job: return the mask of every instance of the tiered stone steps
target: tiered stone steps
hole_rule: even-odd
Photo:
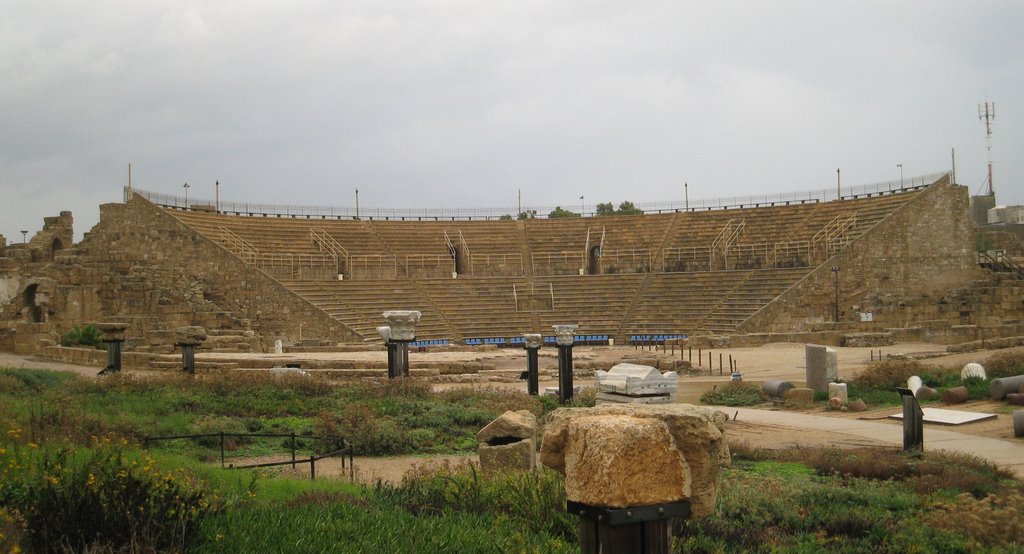
[[[424,313],[417,335],[423,339],[515,336],[528,331],[548,332],[553,324],[580,323],[580,333],[613,335],[620,340],[631,334],[668,334],[701,330],[726,334],[825,260],[808,257],[806,267],[787,269],[771,267],[771,255],[743,256],[743,252],[771,252],[777,243],[807,241],[838,216],[857,215],[847,238],[852,241],[915,196],[914,191],[841,201],[652,215],[513,221],[400,221],[236,216],[168,210],[179,219],[215,241],[222,241],[225,228],[266,253],[322,254],[309,234],[314,229],[326,232],[351,255],[390,258],[396,270],[391,274],[333,280],[302,280],[280,275],[281,282],[360,334],[369,342],[380,342],[375,327],[385,324],[381,312],[392,309],[416,309]],[[709,247],[731,220],[746,222],[728,257],[716,257],[710,271],[662,273],[661,249]],[[553,292],[553,308],[517,305],[511,289],[517,282]],[[598,246],[604,232],[603,270],[611,275],[578,275],[593,269],[585,252],[588,228],[591,246]],[[452,279],[446,230],[459,247],[469,251],[457,279]],[[210,340],[210,349],[242,349],[245,337],[228,335]],[[650,263],[627,262],[617,253],[650,251]],[[437,258],[436,268],[407,269],[417,260]],[[473,261],[488,259],[481,267]],[[552,261],[565,252],[564,260]]]

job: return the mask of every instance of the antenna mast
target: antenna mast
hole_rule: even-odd
[[[994,102],[989,102],[986,94],[986,99],[984,103],[978,105],[979,119],[984,121],[986,129],[986,146],[988,162],[988,184],[987,195],[993,196],[994,192],[992,178],[992,167],[991,144],[992,130],[991,125],[995,118],[995,106]]]

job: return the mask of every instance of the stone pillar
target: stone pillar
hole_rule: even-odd
[[[725,414],[708,408],[678,404],[659,405],[608,404],[590,408],[566,408],[555,410],[548,417],[540,453],[541,463],[564,474],[568,511],[582,518],[579,527],[582,553],[631,552],[671,552],[670,522],[672,518],[698,519],[714,512],[720,466],[729,464],[729,452],[724,435]]]
[[[389,325],[389,378],[402,377],[408,377],[409,371],[408,344],[415,340],[415,328],[421,318],[421,311],[406,311],[392,311],[382,312]]]
[[[897,388],[902,397],[903,415],[903,447],[904,451],[923,451],[923,412],[913,390],[907,388]]]
[[[827,392],[827,384],[838,379],[837,362],[837,354],[835,350],[826,346],[807,344],[805,348],[806,387],[816,392]]]
[[[175,346],[182,347],[183,370],[189,374],[194,375],[196,371],[195,360],[195,349],[206,340],[207,336],[204,328],[197,326],[188,326],[176,329],[176,339]]]
[[[98,373],[101,375],[116,372],[120,372],[122,368],[122,346],[125,339],[125,331],[129,325],[125,323],[99,323],[95,326],[103,332],[103,339],[107,348],[107,366]]]
[[[376,329],[384,341],[387,353],[388,379],[394,379],[397,375],[397,369],[395,352],[396,344],[391,341],[390,327],[386,326],[379,326]]]
[[[559,386],[558,391],[560,403],[564,404],[571,400],[573,396],[573,371],[572,350],[574,342],[575,331],[578,325],[554,325],[553,328],[556,335],[556,343],[558,350],[558,372]]]
[[[535,396],[539,394],[539,351],[543,342],[543,338],[541,334],[524,334],[527,357],[527,382],[528,394]]]

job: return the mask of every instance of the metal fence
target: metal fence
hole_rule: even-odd
[[[245,469],[271,467],[289,465],[294,469],[299,464],[309,464],[311,481],[316,479],[316,462],[326,458],[337,457],[341,459],[341,466],[343,476],[347,471],[350,479],[354,479],[353,446],[342,437],[317,436],[273,433],[242,433],[221,432],[217,433],[143,437],[143,448],[148,448],[150,443],[174,440],[191,440],[207,438],[219,438],[220,459],[221,467],[231,469]],[[231,437],[284,438],[289,438],[290,460],[241,465],[227,464],[225,456],[225,438]],[[307,458],[297,458],[297,439],[325,442],[332,445],[333,450],[324,454],[318,455],[312,454]],[[346,455],[349,461],[346,466]]]
[[[519,207],[451,208],[366,208],[340,207],[223,201],[219,202],[204,198],[184,197],[125,187],[125,200],[133,192],[158,205],[170,208],[203,211],[217,211],[224,214],[257,217],[282,217],[312,219],[356,219],[429,221],[494,220],[517,215]],[[851,186],[825,188],[811,191],[692,200],[679,199],[659,202],[638,203],[637,207],[645,213],[667,213],[679,211],[699,211],[770,206],[819,202],[917,190],[933,183],[949,173],[938,172],[899,180]],[[531,213],[534,217],[545,218],[555,207],[534,207],[522,207],[523,212]],[[596,205],[583,205],[577,207],[585,217],[595,216]],[[577,206],[569,206],[564,209],[575,211]]]

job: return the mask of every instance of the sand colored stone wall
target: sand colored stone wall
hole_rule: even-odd
[[[141,197],[136,196],[130,203],[101,205],[101,221],[83,242],[83,247],[96,252],[103,251],[111,263],[130,266],[131,272],[149,287],[155,286],[194,303],[210,302],[246,324],[260,337],[265,349],[272,348],[274,339],[282,339],[286,342],[297,342],[301,331],[302,339],[332,342],[349,342],[361,340],[359,336],[321,310],[265,274],[247,265],[236,256],[188,227]],[[203,325],[193,317],[189,323]],[[179,307],[189,313],[189,305]]]
[[[875,319],[891,326],[905,326],[933,315],[915,311],[901,312],[900,308],[909,302],[921,305],[936,305],[948,291],[968,286],[982,275],[974,255],[974,226],[969,217],[967,188],[949,185],[948,178],[930,187],[864,234],[842,253],[834,256],[740,325],[738,332],[801,330],[807,324],[831,320],[835,295],[834,278],[831,267],[840,267],[840,321],[858,321],[862,312],[870,312]]]

